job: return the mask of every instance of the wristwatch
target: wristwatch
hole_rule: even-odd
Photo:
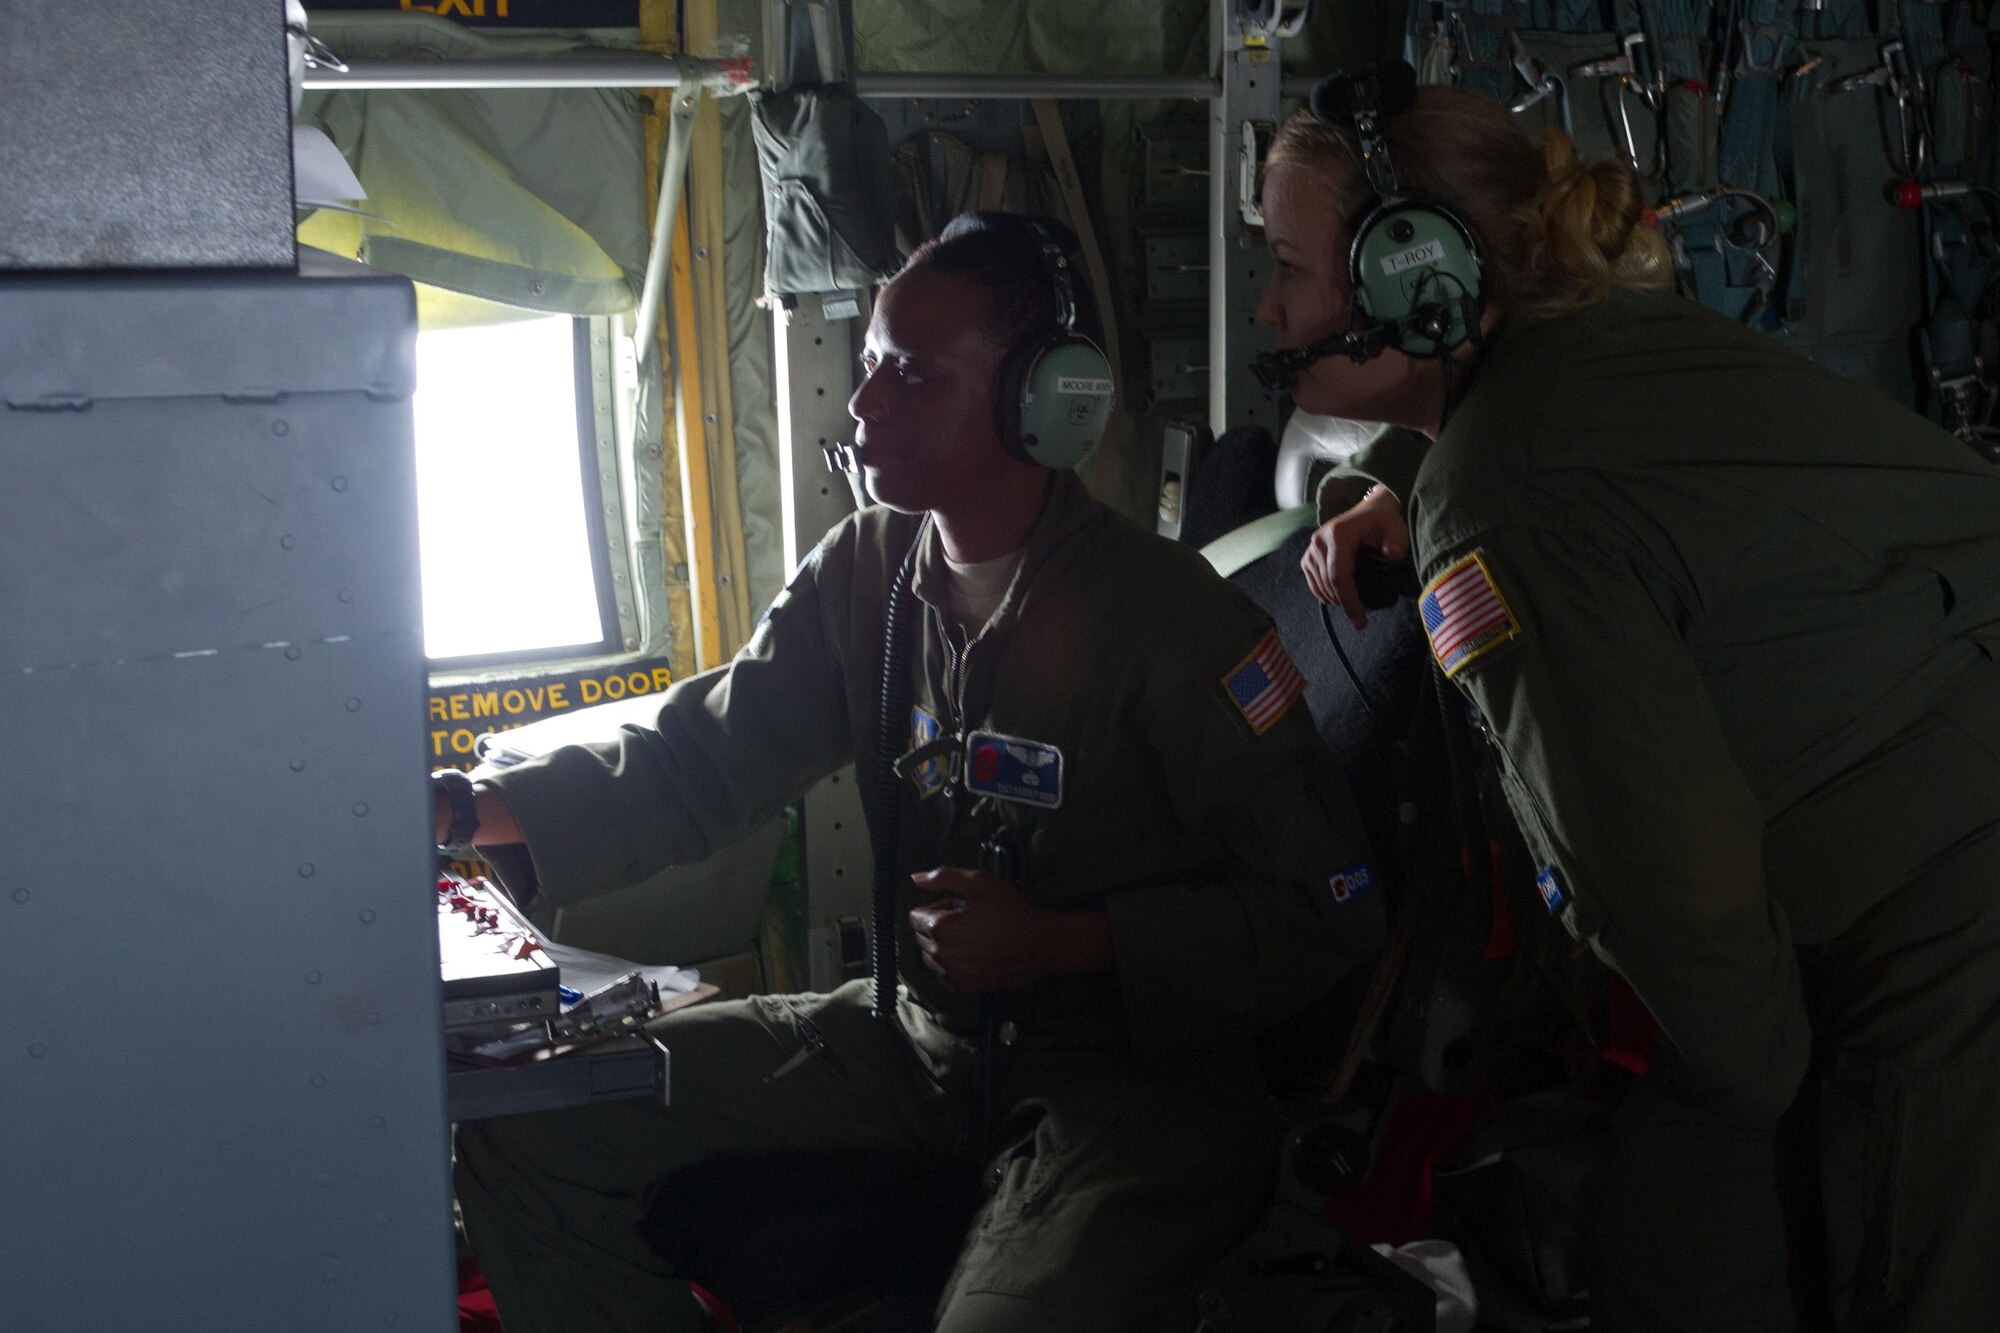
[[[451,815],[448,829],[440,845],[448,850],[459,851],[470,849],[479,827],[475,786],[469,775],[460,770],[447,768],[432,771],[433,793],[443,793]]]

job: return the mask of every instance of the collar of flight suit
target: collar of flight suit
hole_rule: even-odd
[[[1039,573],[1058,554],[1105,518],[1105,511],[1072,471],[1053,472],[1043,507],[1029,533],[1020,564],[984,632],[1005,628],[1018,618]],[[920,546],[911,584],[918,598],[943,616],[950,615],[950,576],[934,519],[927,514],[919,536]]]

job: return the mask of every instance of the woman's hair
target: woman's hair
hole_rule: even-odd
[[[1461,89],[1429,86],[1418,89],[1413,107],[1386,120],[1388,146],[1400,188],[1445,201],[1469,221],[1485,248],[1489,295],[1512,318],[1533,320],[1594,304],[1616,287],[1666,287],[1672,278],[1670,254],[1657,232],[1640,220],[1644,202],[1637,179],[1626,165],[1607,159],[1584,164],[1569,136],[1554,128],[1543,130],[1539,146],[1499,104]],[[1266,169],[1286,162],[1312,168],[1327,182],[1341,217],[1354,220],[1371,193],[1352,129],[1332,126],[1301,110],[1282,125],[1268,153]]]

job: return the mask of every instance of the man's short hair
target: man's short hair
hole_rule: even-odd
[[[984,213],[959,216],[941,236],[924,242],[909,256],[898,276],[925,269],[966,278],[986,292],[988,301],[980,326],[982,334],[1001,348],[1010,349],[1031,337],[1060,328],[1054,280],[1035,233],[1014,215]],[[1089,291],[1079,282],[1073,265],[1071,275],[1078,331],[1090,336],[1094,323]],[[1069,255],[1076,252],[1076,233],[1056,219],[1038,215],[1037,220]]]

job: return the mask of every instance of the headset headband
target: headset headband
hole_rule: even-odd
[[[1332,74],[1320,80],[1309,95],[1312,114],[1324,123],[1351,128],[1356,135],[1369,183],[1378,197],[1386,199],[1401,193],[1388,149],[1385,125],[1388,117],[1410,109],[1415,103],[1416,81],[1414,69],[1403,61],[1390,61],[1355,74]]]
[[[1057,324],[1064,331],[1075,331],[1076,306],[1069,262],[1063,246],[1042,221],[1032,217],[1022,217],[1022,223],[1038,246],[1056,303]]]

